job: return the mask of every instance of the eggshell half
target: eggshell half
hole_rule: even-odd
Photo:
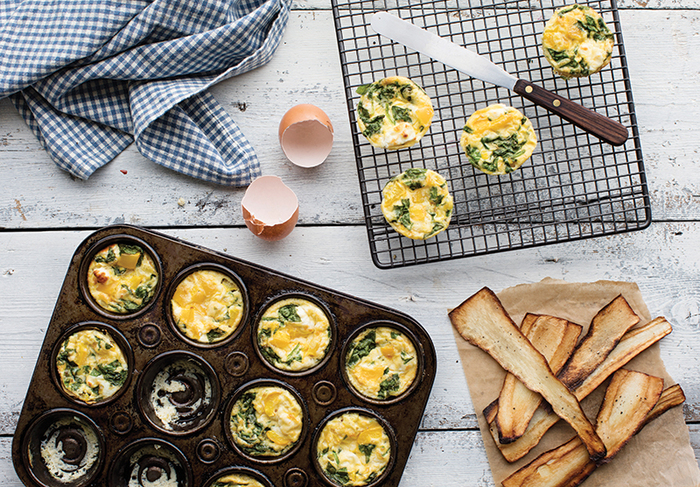
[[[262,176],[255,179],[248,187],[241,202],[243,216],[246,226],[257,236],[265,240],[272,241],[280,240],[290,234],[298,220],[299,207],[297,197],[293,191],[282,182],[281,178],[274,176]]]
[[[334,135],[332,125],[329,118],[323,110],[311,104],[300,104],[289,109],[280,122],[278,135],[281,147],[287,158],[296,165],[308,168],[318,166],[326,160],[332,148]]]

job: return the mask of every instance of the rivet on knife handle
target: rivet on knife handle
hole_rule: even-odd
[[[514,92],[562,117],[580,128],[615,146],[623,145],[628,138],[628,129],[621,124],[607,117],[553,93],[543,88],[521,79],[519,79],[513,88]]]

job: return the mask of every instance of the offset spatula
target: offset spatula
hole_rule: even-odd
[[[379,12],[372,15],[371,24],[376,32],[472,77],[509,89],[567,120],[587,132],[610,144],[617,146],[624,144],[628,137],[628,132],[625,126],[609,118],[511,74],[484,57],[386,12]]]

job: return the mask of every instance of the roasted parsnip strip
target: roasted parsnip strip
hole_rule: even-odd
[[[563,383],[572,390],[576,389],[579,385],[607,356],[628,330],[639,322],[639,319],[622,295],[618,295],[614,300],[600,310],[593,319],[586,335],[558,376]]]
[[[663,379],[636,372],[632,372],[622,369],[615,374],[607,390],[597,421],[597,429],[606,440],[606,445],[610,454],[609,460],[645,425],[669,409],[680,404],[677,400],[684,395],[678,386],[673,386],[661,392]],[[544,453],[530,463],[514,473],[502,482],[503,487],[521,487],[525,486],[542,487],[574,487],[581,484],[596,468],[597,464],[590,459],[584,445],[578,437],[574,437],[570,441],[559,447]]]
[[[574,395],[565,386],[552,372],[543,356],[530,343],[510,318],[497,297],[489,288],[483,288],[449,313],[452,324],[465,340],[487,352],[507,371],[514,375],[530,389],[540,394],[549,403],[556,414],[569,423],[581,438],[589,451],[592,459],[596,460],[605,456],[605,445],[595,432],[594,428],[585,415]]]
[[[541,314],[532,320],[533,315],[526,315],[520,327],[521,331],[535,348],[544,356],[554,374],[558,373],[569,358],[575,347],[582,330],[581,326],[560,318]],[[499,407],[496,422],[501,443],[509,443],[515,440],[524,433],[535,411],[542,401],[542,396],[530,390],[512,374],[508,373],[505,378],[498,400]]]
[[[579,401],[584,398],[616,371],[625,365],[634,357],[671,332],[673,328],[663,317],[659,317],[642,326],[629,331],[625,334],[616,347],[591,375],[573,392]],[[530,450],[536,446],[544,435],[559,419],[555,414],[540,406],[533,416],[525,433],[514,442],[507,444],[500,444],[493,420],[489,421],[491,425],[491,433],[497,445],[507,462],[514,462],[526,455]],[[499,405],[495,402],[484,410],[489,410],[487,419],[494,418]]]

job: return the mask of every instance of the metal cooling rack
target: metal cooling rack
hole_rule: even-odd
[[[582,2],[600,13],[617,38],[611,64],[589,78],[564,80],[555,75],[540,50],[542,28],[556,9],[566,4],[552,0],[508,1],[472,0],[332,0],[333,10],[360,187],[372,258],[378,268],[391,268],[550,244],[643,229],[651,223],[650,204],[618,13],[614,0]],[[623,123],[630,131],[630,139],[622,146],[614,148],[508,90],[473,79],[375,33],[369,23],[373,13],[385,10],[490,58],[507,71]],[[433,100],[435,115],[429,132],[413,147],[396,151],[375,150],[360,133],[356,121],[357,87],[391,75],[407,76],[423,87]],[[495,102],[518,108],[531,120],[539,138],[534,155],[517,171],[505,176],[489,176],[473,168],[459,146],[461,131],[470,113]],[[455,203],[450,228],[427,241],[416,241],[400,236],[386,222],[380,210],[382,188],[390,178],[413,166],[434,169],[446,178]]]

